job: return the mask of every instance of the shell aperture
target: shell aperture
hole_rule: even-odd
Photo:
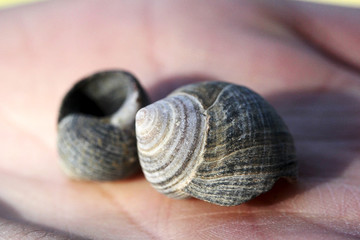
[[[58,120],[58,136],[57,141],[58,149],[61,160],[60,162],[63,170],[72,178],[90,180],[113,180],[123,178],[132,175],[140,169],[137,155],[135,133],[135,115],[138,109],[144,106],[148,103],[148,98],[139,83],[131,74],[121,71],[106,71],[97,73],[82,80],[75,84],[63,99]]]

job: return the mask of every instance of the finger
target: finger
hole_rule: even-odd
[[[293,24],[295,29],[300,33],[303,38],[328,57],[333,59],[333,61],[357,72],[358,74],[360,71],[360,51],[356,50],[360,44],[360,29],[359,25],[360,21],[360,9],[340,7],[327,5],[313,4],[296,1],[294,4],[297,10],[293,15]]]

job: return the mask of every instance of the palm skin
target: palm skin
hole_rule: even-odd
[[[56,1],[0,12],[0,76],[2,80],[0,112],[0,131],[2,138],[0,157],[0,239],[75,239],[79,238],[102,239],[356,239],[360,237],[360,55],[358,49],[360,44],[359,11],[281,1],[123,1]],[[120,67],[135,73],[155,101],[180,85],[195,81],[219,79],[244,85],[260,93],[273,104],[288,125],[295,139],[299,164],[299,180],[295,185],[280,180],[272,190],[247,203],[233,207],[221,207],[195,199],[173,200],[155,191],[141,174],[131,179],[104,183],[73,181],[66,178],[59,168],[56,147],[56,117],[62,96],[77,79],[96,71]]]

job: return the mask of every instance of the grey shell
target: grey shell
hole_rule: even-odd
[[[241,204],[271,189],[274,184],[278,179],[283,177],[289,180],[295,180],[297,176],[297,165],[293,140],[286,125],[270,104],[265,101],[262,97],[245,87],[222,82],[205,82],[185,86],[175,91],[166,98],[156,102],[140,110],[136,116],[136,125],[137,143],[140,162],[146,178],[158,191],[174,198],[180,198],[193,197],[220,205],[229,206]]]
[[[140,170],[137,154],[135,132],[135,115],[138,109],[145,106],[149,101],[138,81],[130,73],[119,71],[107,71],[95,74],[82,80],[75,85],[71,89],[64,98],[61,105],[58,121],[58,135],[57,144],[63,170],[71,177],[78,179],[93,180],[113,180],[127,177]]]

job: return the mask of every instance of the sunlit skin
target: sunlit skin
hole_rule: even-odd
[[[317,5],[278,1],[223,1],[219,0],[153,1],[52,1],[0,12],[0,77],[1,81],[0,128],[1,139],[0,168],[0,239],[37,239],[43,236],[55,239],[79,238],[104,239],[359,239],[360,232],[360,11]],[[299,179],[295,185],[280,180],[270,192],[239,206],[222,207],[194,199],[178,200],[170,199],[154,190],[141,173],[127,180],[103,183],[74,181],[67,178],[60,170],[56,148],[56,120],[61,99],[67,90],[79,79],[97,71],[117,68],[128,70],[136,75],[154,100],[161,98],[178,86],[191,82],[206,80],[222,80],[244,85],[258,92],[273,104],[287,124],[295,139],[299,164]]]

